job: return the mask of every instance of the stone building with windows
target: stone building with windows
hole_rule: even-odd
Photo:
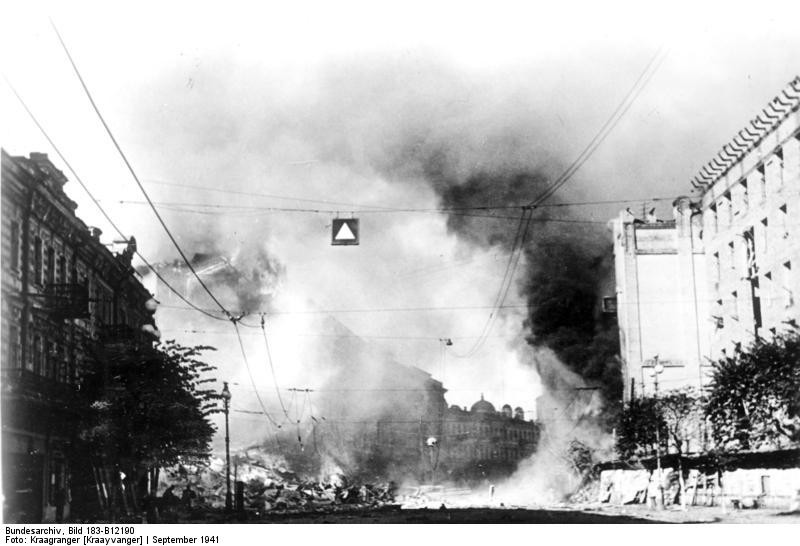
[[[82,403],[80,395],[81,378],[89,371],[101,372],[109,351],[123,349],[133,342],[152,343],[155,330],[153,314],[145,307],[152,296],[141,284],[131,265],[136,243],[132,237],[120,253],[114,253],[100,241],[101,230],[89,227],[76,214],[77,204],[63,192],[67,179],[50,161],[46,154],[33,153],[28,157],[15,157],[2,150],[2,328],[2,431],[3,515],[5,522],[46,522],[68,517],[70,512],[96,501],[90,467],[86,476],[86,457],[77,448]]]
[[[539,427],[535,422],[525,419],[525,411],[520,407],[513,409],[507,403],[497,412],[493,404],[485,400],[482,395],[480,400],[474,403],[469,410],[455,406],[450,406],[445,413],[442,425],[442,434],[439,440],[439,475],[442,479],[472,481],[512,474],[519,462],[534,453],[539,434]]]
[[[794,79],[691,180],[696,197],[680,197],[673,202],[673,218],[662,222],[651,216],[640,219],[627,210],[613,221],[617,309],[626,400],[653,392],[656,379],[652,371],[657,363],[664,367],[658,379],[661,389],[704,385],[711,362],[742,349],[757,339],[768,339],[798,325],[800,318],[800,156],[800,77]]]
[[[710,358],[715,359],[731,354],[759,337],[768,339],[787,328],[796,327],[800,318],[800,141],[800,77],[797,77],[777,96],[704,167],[691,183],[702,193],[697,207],[703,221],[711,325]]]

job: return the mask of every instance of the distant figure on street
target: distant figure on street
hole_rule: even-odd
[[[57,524],[63,522],[63,515],[64,509],[67,499],[67,493],[65,487],[59,487],[55,493],[56,520]]]
[[[495,490],[495,485],[491,483],[489,487],[490,501],[493,501]]]
[[[183,507],[187,510],[191,510],[194,506],[194,501],[198,495],[191,489],[191,484],[187,484],[186,488],[182,492],[181,500]]]

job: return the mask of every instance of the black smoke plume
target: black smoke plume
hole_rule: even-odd
[[[534,216],[523,243],[526,268],[517,288],[527,301],[528,313],[525,325],[530,330],[527,340],[533,347],[549,347],[569,369],[577,374],[590,386],[598,387],[606,402],[607,423],[611,422],[622,387],[619,359],[619,343],[614,317],[603,315],[602,298],[613,294],[613,253],[607,228],[562,222],[576,219],[567,213],[568,208],[543,208],[534,211]],[[510,250],[515,243],[515,217],[521,216],[521,209],[513,208],[531,202],[548,187],[548,175],[540,170],[484,172],[469,175],[462,179],[448,174],[440,159],[427,165],[425,176],[439,194],[443,208],[450,209],[447,224],[449,230],[465,240],[482,247],[497,246]],[[545,390],[554,390],[563,386],[559,383],[561,375],[549,369],[547,360],[535,362]],[[509,207],[482,210],[479,207]]]

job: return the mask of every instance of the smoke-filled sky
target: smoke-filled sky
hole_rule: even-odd
[[[149,209],[137,203],[142,197],[91,109],[46,17],[51,14],[107,121],[155,202],[192,204],[191,213],[162,205],[162,213],[187,253],[221,252],[250,268],[246,248],[264,248],[282,273],[273,309],[284,313],[273,318],[275,368],[282,386],[314,387],[317,377],[301,370],[325,368],[322,361],[306,368],[302,358],[325,358],[309,349],[323,333],[296,311],[322,309],[396,361],[421,367],[446,382],[448,402],[468,406],[483,393],[499,407],[505,402],[531,409],[541,388],[523,341],[526,297],[513,284],[506,305],[486,342],[471,358],[464,358],[486,322],[504,274],[515,219],[469,219],[432,212],[361,212],[361,246],[330,247],[330,220],[366,208],[431,208],[462,203],[523,204],[532,198],[569,165],[609,117],[648,62],[661,48],[667,56],[640,96],[601,147],[551,202],[668,197],[689,193],[689,178],[800,70],[799,10],[790,3],[760,6],[756,12],[722,4],[641,6],[636,3],[558,3],[560,7],[536,8],[508,2],[404,2],[385,7],[366,2],[174,4],[144,2],[129,10],[55,5],[50,10],[2,13],[3,70],[88,186],[150,261],[175,260],[175,252]],[[172,313],[158,324],[168,338],[217,345],[220,375],[245,385],[246,379],[237,346],[229,334],[186,334],[187,324],[215,331],[231,330]],[[72,175],[26,116],[7,86],[1,85],[3,146],[12,156],[45,151],[71,180]],[[601,239],[608,221],[624,204],[550,210],[550,218],[593,221],[582,226]],[[86,223],[102,227],[105,241],[117,237],[73,181],[66,188]],[[258,366],[255,379],[267,391],[272,388],[258,336],[250,336],[245,346]],[[253,207],[324,209],[325,213],[260,210]],[[439,338],[453,338],[443,360]],[[251,207],[234,212],[218,205]],[[421,307],[441,310],[392,311]]]

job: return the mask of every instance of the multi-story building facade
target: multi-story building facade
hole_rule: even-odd
[[[715,359],[730,354],[758,338],[769,338],[791,326],[796,326],[800,317],[800,202],[800,78],[796,78],[708,164],[692,182],[702,193],[699,206],[703,218],[712,329],[709,357]]]
[[[617,293],[617,307],[626,400],[653,390],[657,379],[664,388],[703,385],[712,362],[745,347],[758,338],[767,339],[797,325],[800,318],[800,272],[800,78],[795,78],[764,110],[731,140],[691,181],[699,196],[695,198],[682,197],[674,200],[673,219],[661,223],[653,218],[641,220],[626,211],[613,221]],[[652,372],[657,363],[665,367],[657,377]]]
[[[443,421],[442,435],[439,441],[441,471],[440,476],[447,479],[471,481],[511,474],[519,462],[532,454],[535,450],[539,435],[539,425],[533,421],[525,419],[525,412],[520,406],[513,409],[507,403],[497,412],[493,404],[485,400],[482,395],[480,400],[474,403],[469,410],[455,406],[448,408]]]
[[[656,379],[653,375],[657,363],[665,368],[658,378],[664,387],[684,385],[700,386],[709,351],[709,327],[701,219],[690,199],[682,196],[673,203],[673,219],[661,222],[652,217],[647,221],[635,218],[627,210],[614,220],[614,241],[617,309],[622,367],[624,401],[643,394],[653,394]]]
[[[28,157],[13,157],[2,150],[2,418],[2,453],[4,521],[39,522],[68,517],[71,508],[94,499],[94,484],[78,468],[86,469],[86,462],[77,447],[81,416],[80,384],[86,371],[100,370],[107,352],[134,338],[150,344],[153,339],[141,330],[155,332],[152,313],[145,304],[151,297],[138,280],[131,266],[136,241],[131,238],[122,252],[114,255],[100,240],[100,229],[90,228],[75,215],[77,205],[63,192],[67,179],[43,154],[33,153]]]

